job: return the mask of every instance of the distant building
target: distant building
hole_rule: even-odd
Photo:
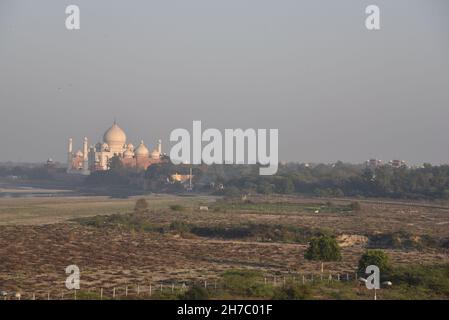
[[[389,160],[389,165],[394,168],[397,168],[406,167],[406,164],[404,160],[391,160],[390,162]]]
[[[136,149],[131,143],[127,143],[127,138],[125,132],[114,122],[112,126],[103,134],[103,142],[99,142],[94,146],[88,147],[88,140],[85,136],[83,143],[83,151],[79,150],[73,154],[73,142],[72,138],[69,139],[67,165],[67,172],[71,174],[79,174],[88,175],[92,172],[97,171],[108,170],[110,160],[116,155],[125,167],[143,169],[147,169],[150,165],[162,162],[162,151],[161,140],[159,140],[156,148],[150,151],[142,140]]]
[[[175,173],[170,176],[171,181],[176,182],[184,183],[188,181],[192,178],[193,178],[193,175],[187,174],[181,174]]]
[[[376,159],[370,159],[366,161],[366,166],[369,168],[376,168],[383,165],[383,164],[382,160]]]

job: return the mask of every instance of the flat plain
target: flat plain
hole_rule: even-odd
[[[228,201],[209,196],[182,196],[153,195],[145,197],[149,208],[143,213],[152,230],[130,228],[122,224],[101,227],[79,222],[92,217],[100,218],[109,215],[132,215],[137,198],[115,199],[104,197],[0,198],[0,289],[23,292],[24,297],[34,294],[42,298],[49,294],[59,296],[65,292],[66,266],[74,264],[80,267],[83,290],[96,292],[101,288],[108,292],[114,287],[122,289],[126,286],[135,291],[137,286],[178,286],[193,281],[206,281],[213,284],[226,270],[237,269],[258,270],[270,281],[287,277],[299,277],[319,272],[319,263],[303,259],[307,243],[276,239],[276,235],[283,227],[301,230],[328,230],[340,238],[343,261],[325,263],[325,272],[339,277],[352,276],[360,257],[373,238],[388,239],[398,234],[408,236],[407,241],[417,242],[418,246],[386,245],[385,250],[396,265],[449,263],[448,252],[430,245],[421,245],[421,240],[430,238],[439,242],[449,239],[449,206],[428,204],[372,201],[361,201],[359,210],[349,210],[352,200],[343,200],[278,196],[254,197],[249,201]],[[171,227],[181,222],[204,230],[231,230],[240,226],[271,226],[274,238],[244,237],[213,236],[184,232]],[[200,206],[207,206],[209,210],[200,210]]]

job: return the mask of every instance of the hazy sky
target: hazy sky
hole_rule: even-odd
[[[445,0],[345,0],[341,1],[329,0],[171,0],[145,1],[79,0],[0,0],[0,161],[44,161],[49,157],[65,162],[68,137],[73,136],[77,150],[85,135],[95,144],[115,118],[135,145],[142,137],[152,148],[160,137],[167,152],[170,131],[180,127],[191,129],[193,120],[203,120],[203,127],[230,128],[279,128],[279,159],[306,162],[330,162],[338,160],[360,162],[372,157],[388,160],[398,158],[414,163],[449,163],[449,2]],[[65,6],[76,3],[81,8],[81,31],[65,30]],[[381,30],[374,32],[365,29],[365,7],[376,3],[381,9]]]

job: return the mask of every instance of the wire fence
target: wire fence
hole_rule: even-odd
[[[11,292],[2,291],[1,294],[3,300],[81,300],[92,299],[96,300],[127,299],[146,299],[159,298],[165,295],[183,294],[193,286],[199,286],[211,292],[221,290],[225,290],[230,287],[225,277],[218,278],[203,278],[195,280],[184,280],[134,283],[124,284],[114,284],[97,287],[89,286],[84,290],[82,284],[79,291],[75,289],[69,290],[62,284],[62,289],[57,290],[53,287],[46,291],[41,289],[33,292],[29,292],[24,290],[19,290]],[[353,272],[339,273],[322,273],[297,273],[285,275],[267,275],[253,279],[253,284],[267,286],[271,286],[276,288],[285,286],[288,284],[299,284],[303,285],[319,283],[323,285],[338,282],[358,282],[358,274]]]

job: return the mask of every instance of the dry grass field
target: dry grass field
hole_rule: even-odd
[[[64,290],[65,267],[74,263],[81,268],[82,290],[94,290],[138,284],[177,283],[202,279],[212,281],[229,269],[258,269],[269,277],[318,272],[320,264],[303,259],[306,243],[293,243],[282,241],[262,241],[253,238],[241,239],[230,239],[215,237],[204,237],[193,234],[174,231],[163,232],[138,230],[121,226],[113,227],[98,227],[77,223],[73,218],[88,217],[100,215],[132,213],[136,198],[115,200],[104,197],[64,198],[48,198],[0,199],[0,289],[44,296],[50,291],[53,297]],[[385,204],[374,202],[361,202],[361,209],[356,211],[347,210],[348,200],[334,200],[332,205],[321,199],[306,199],[295,197],[256,197],[247,205],[233,204],[207,196],[185,197],[153,195],[145,198],[150,206],[144,217],[155,229],[162,228],[168,230],[172,223],[181,221],[201,227],[218,226],[231,228],[236,225],[255,224],[325,229],[344,237],[341,262],[325,263],[325,270],[337,274],[351,273],[356,269],[358,260],[368,244],[360,240],[367,236],[407,231],[417,241],[426,235],[438,239],[449,239],[449,208],[397,203]],[[419,249],[395,247],[385,249],[395,264],[449,263],[447,251],[428,246]],[[210,206],[208,211],[199,210],[200,205]]]
[[[114,199],[102,196],[96,196],[94,197],[35,197],[13,198],[0,198],[0,225],[34,225],[49,224],[61,222],[74,218],[117,213],[132,212],[137,198],[133,197],[122,199]],[[179,197],[167,195],[152,195],[147,197],[151,209],[165,208],[174,203],[182,203],[187,205],[201,201],[205,202],[212,201],[214,197]]]

